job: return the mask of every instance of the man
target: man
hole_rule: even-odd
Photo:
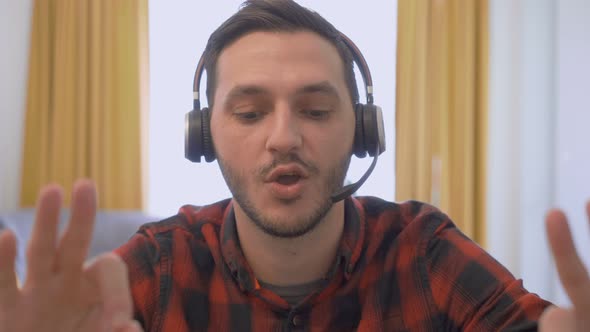
[[[535,330],[537,320],[545,331],[586,331],[590,325],[590,280],[574,248],[563,213],[555,209],[547,214],[547,229],[560,276],[575,308],[559,309],[525,290],[503,267],[460,233],[443,213],[428,205],[415,202],[396,204],[369,197],[333,201],[333,194],[341,188],[354,145],[356,88],[351,75],[352,61],[337,32],[327,21],[289,0],[251,1],[213,33],[205,53],[211,111],[210,128],[214,152],[233,198],[200,208],[185,205],[175,217],[145,226],[114,254],[104,255],[84,265],[96,207],[94,187],[90,181],[79,181],[73,190],[72,221],[58,243],[55,233],[62,193],[55,185],[42,190],[37,207],[37,218],[28,249],[28,272],[22,288],[16,287],[14,274],[15,240],[11,232],[0,234],[0,331],[342,331]]]

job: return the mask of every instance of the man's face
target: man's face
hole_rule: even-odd
[[[265,232],[274,236],[293,237],[303,235],[315,227],[331,208],[331,194],[342,186],[350,159],[354,134],[354,114],[349,93],[346,85],[342,61],[335,46],[312,32],[253,32],[242,37],[221,52],[217,66],[217,83],[211,121],[212,138],[221,170],[239,208]]]

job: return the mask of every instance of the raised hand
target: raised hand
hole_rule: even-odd
[[[0,236],[0,332],[56,331],[63,332],[76,331],[103,332],[140,332],[141,328],[138,323],[132,320],[132,304],[126,266],[116,254],[105,254],[88,263],[84,263],[91,239],[96,211],[96,195],[93,183],[87,180],[79,180],[73,188],[71,219],[59,242],[57,237],[62,191],[58,186],[47,186],[41,191],[36,208],[36,217],[27,251],[27,277],[21,287],[17,286],[14,268],[16,253],[16,240],[14,234],[5,230]]]
[[[559,210],[552,210],[547,214],[546,221],[547,233],[550,245],[557,268],[560,280],[573,306],[572,308],[566,308],[550,307],[543,314],[540,321],[540,331],[561,331],[565,332],[570,331],[590,331],[590,278],[584,264],[577,253],[567,221],[565,214]],[[586,212],[590,222],[590,201],[586,206]]]

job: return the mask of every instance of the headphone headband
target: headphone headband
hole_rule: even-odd
[[[204,71],[204,61],[205,55],[204,57],[205,52],[201,56],[199,61],[194,75],[193,88],[193,109],[197,110],[200,109],[200,95],[199,91],[200,87],[200,83],[201,77]]]
[[[367,63],[362,53],[350,38],[341,32],[339,32],[341,39],[351,52],[353,60],[357,65],[361,74],[365,86],[366,100],[367,105],[373,104],[373,88],[372,77]],[[204,66],[205,58],[205,53],[203,53],[200,58],[194,75],[193,86],[193,109],[197,110],[200,109],[200,83],[202,75],[205,70]]]
[[[353,194],[365,181],[374,169],[379,154],[385,151],[385,137],[381,107],[373,105],[373,84],[369,68],[362,54],[356,45],[346,36],[340,32],[341,40],[351,53],[353,62],[358,67],[364,82],[366,95],[366,104],[358,103],[354,105],[355,121],[354,143],[352,149],[353,154],[360,158],[364,157],[368,154],[374,158],[369,168],[357,182],[344,186],[331,195],[332,202],[336,202]],[[216,159],[210,126],[210,108],[200,108],[200,80],[205,69],[204,64],[205,51],[201,56],[195,72],[193,84],[193,109],[185,117],[185,157],[194,162],[200,162],[203,156],[208,163]]]
[[[366,98],[366,104],[373,104],[373,88],[372,77],[367,63],[361,51],[352,40],[342,33],[340,33],[342,40],[347,46],[352,53],[353,59],[359,68],[365,86]]]

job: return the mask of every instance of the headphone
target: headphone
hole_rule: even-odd
[[[355,120],[355,128],[353,150],[354,155],[361,159],[368,155],[374,158],[369,168],[359,181],[345,186],[332,195],[332,201],[336,202],[352,194],[363,184],[375,167],[379,155],[385,151],[385,142],[384,125],[381,107],[373,104],[373,86],[371,74],[363,55],[355,44],[345,35],[340,33],[342,40],[350,51],[363,79],[366,95],[366,104],[358,103],[354,104]],[[185,115],[185,157],[192,162],[201,162],[203,156],[208,163],[216,159],[211,133],[210,124],[211,111],[208,107],[200,108],[200,81],[204,70],[204,53],[200,59],[195,72],[193,83],[193,109]]]

